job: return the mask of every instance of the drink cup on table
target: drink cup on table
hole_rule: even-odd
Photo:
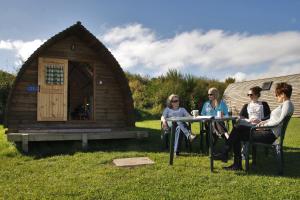
[[[199,110],[192,110],[191,113],[194,118],[197,118],[195,117],[199,116]]]
[[[217,111],[217,117],[220,118],[223,116],[223,115],[221,111]]]

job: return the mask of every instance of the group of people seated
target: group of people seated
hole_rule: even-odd
[[[268,103],[263,101],[259,101],[262,89],[258,86],[250,88],[247,94],[249,98],[249,103],[245,104],[240,112],[237,122],[229,134],[224,122],[213,122],[212,127],[212,131],[213,135],[225,138],[225,144],[220,154],[213,155],[226,163],[228,159],[228,154],[232,148],[234,155],[234,160],[233,164],[223,168],[227,170],[242,170],[241,141],[248,141],[249,139],[251,128],[255,126],[259,127],[270,126],[275,126],[281,123],[282,120],[287,116],[291,116],[294,111],[294,106],[290,99],[292,94],[292,86],[284,81],[276,85],[275,94],[277,101],[280,105],[271,112]],[[201,115],[208,116],[217,116],[218,111],[222,113],[223,116],[228,116],[228,108],[225,102],[220,98],[218,90],[215,88],[210,88],[208,91],[208,101],[204,103],[201,111]],[[187,110],[180,106],[180,100],[178,95],[172,94],[167,98],[167,106],[164,110],[161,118],[162,124],[162,128],[167,131],[172,125],[165,119],[172,117],[184,117],[191,116]],[[252,136],[254,141],[271,144],[280,136],[280,127],[276,127],[274,131],[267,131],[257,132]],[[176,127],[174,149],[175,154],[178,155],[178,141],[181,130],[187,138],[191,141],[195,140],[195,135],[189,130],[184,122],[178,122]]]

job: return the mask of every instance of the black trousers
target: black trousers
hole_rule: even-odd
[[[238,162],[241,163],[241,141],[249,141],[250,131],[251,127],[242,125],[237,125],[239,126],[234,127],[230,134],[228,139],[226,142],[226,143],[229,147],[233,147],[234,157],[234,162]],[[253,140],[256,142],[260,142],[270,144],[272,144],[276,139],[275,135],[270,131],[269,132],[265,131],[261,131],[263,132],[255,132],[253,135]]]

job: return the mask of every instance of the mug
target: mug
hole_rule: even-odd
[[[217,111],[217,117],[219,118],[223,117],[222,114],[223,116],[222,111]]]
[[[193,116],[193,117],[197,117],[199,114],[199,110],[192,110],[191,113]]]

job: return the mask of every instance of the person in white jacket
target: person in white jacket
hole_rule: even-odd
[[[275,93],[277,100],[280,105],[271,112],[270,119],[261,122],[255,125],[259,127],[270,126],[275,126],[281,123],[283,119],[287,116],[291,116],[294,111],[294,106],[290,99],[292,94],[292,86],[284,82],[276,84]],[[241,170],[242,168],[241,145],[241,141],[248,141],[250,134],[251,126],[243,126],[241,125],[237,128],[233,129],[226,143],[223,156],[223,160],[227,159],[227,155],[232,146],[233,147],[234,157],[234,163],[228,167],[224,167],[224,169],[231,170]],[[256,132],[253,136],[253,141],[271,144],[275,141],[277,137],[279,137],[281,127],[277,127],[271,132]]]

